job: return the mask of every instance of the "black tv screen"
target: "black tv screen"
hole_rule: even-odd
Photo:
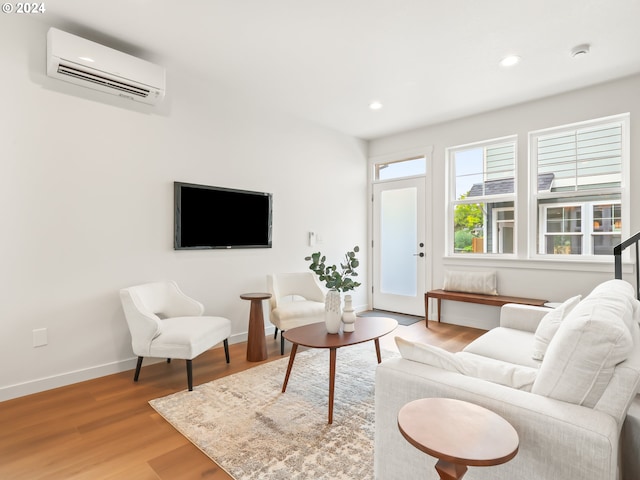
[[[174,227],[174,249],[187,249],[272,248],[272,194],[268,193],[240,190],[220,187],[174,182]]]

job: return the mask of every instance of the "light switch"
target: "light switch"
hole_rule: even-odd
[[[44,346],[48,344],[47,332],[47,328],[42,328],[38,329],[34,329],[32,332],[33,334],[33,347],[37,347]]]

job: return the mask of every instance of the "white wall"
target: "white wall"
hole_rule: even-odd
[[[3,18],[0,40],[2,106],[0,112],[1,161],[0,166],[1,257],[0,346],[0,400],[134,367],[130,339],[118,296],[119,288],[149,281],[174,278],[186,293],[204,302],[207,312],[232,319],[232,342],[246,338],[249,303],[238,298],[242,292],[265,291],[267,272],[306,270],[305,256],[319,249],[336,261],[355,244],[366,245],[366,145],[359,140],[248,104],[208,80],[189,77],[186,72],[168,71],[168,95],[164,106],[154,109],[45,77],[46,26],[13,16],[10,23]],[[223,251],[173,251],[173,184],[174,180],[270,192],[274,195],[273,248]],[[47,328],[48,346],[32,348],[32,329]],[[307,231],[319,231],[325,243],[312,248],[307,245]],[[354,294],[354,303],[362,308],[367,303],[365,285]]]
[[[640,200],[640,189],[634,188],[640,181],[640,120],[640,75],[617,81],[446,123],[405,132],[374,140],[369,143],[369,157],[388,155],[429,145],[433,147],[433,160],[429,168],[427,200],[428,221],[431,226],[433,250],[428,253],[427,288],[442,288],[445,269],[494,269],[498,271],[500,294],[547,299],[557,301],[578,294],[586,295],[598,283],[613,277],[613,257],[608,265],[588,263],[534,261],[526,259],[527,217],[528,193],[526,175],[521,175],[518,184],[517,224],[518,246],[521,258],[517,260],[450,258],[445,257],[445,148],[514,134],[518,136],[518,172],[526,173],[528,166],[527,136],[530,131],[627,112],[631,112],[631,217],[629,232],[633,234],[640,229],[640,211],[636,208]],[[484,328],[490,328],[498,324],[498,308],[442,301],[442,319],[447,322]],[[624,278],[635,283],[631,268],[627,265]],[[436,318],[433,311],[430,318]]]

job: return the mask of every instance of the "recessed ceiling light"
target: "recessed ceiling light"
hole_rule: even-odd
[[[582,44],[575,47],[571,50],[571,54],[574,58],[583,56],[589,53],[590,49],[590,45],[588,44]]]
[[[382,103],[376,100],[377,101],[373,101],[369,104],[369,108],[372,110],[379,110],[383,107]]]
[[[517,64],[521,61],[521,57],[520,57],[516,55],[510,55],[500,60],[500,65],[504,67],[508,67],[513,66]]]
[[[81,60],[82,60],[93,63],[95,60],[89,57],[83,56],[79,57],[77,57]]]

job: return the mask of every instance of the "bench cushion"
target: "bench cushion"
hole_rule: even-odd
[[[446,271],[445,274],[443,290],[491,295],[498,295],[497,288],[497,275],[495,271],[479,272],[457,271]]]

